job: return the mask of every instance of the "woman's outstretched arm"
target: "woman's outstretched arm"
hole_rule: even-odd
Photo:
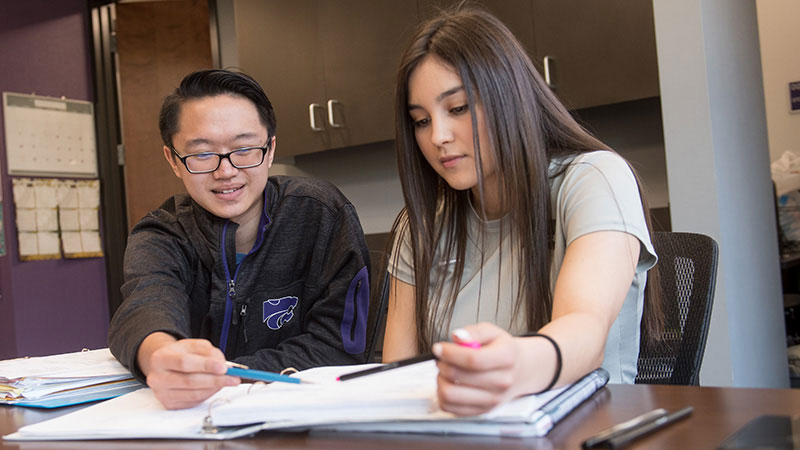
[[[555,387],[572,382],[601,365],[607,336],[621,308],[632,282],[639,255],[639,240],[626,232],[602,231],[587,234],[575,239],[568,247],[555,285],[552,321],[537,331],[550,337],[558,343],[562,357],[562,366]],[[539,337],[513,337],[507,332],[494,325],[484,323],[465,327],[453,335],[454,342],[434,343],[433,350],[439,360],[438,396],[442,409],[461,415],[471,415],[486,412],[500,403],[523,394],[538,392],[549,386],[556,372],[556,353],[553,345],[546,339]],[[460,340],[477,340],[483,345],[478,350],[457,345]]]

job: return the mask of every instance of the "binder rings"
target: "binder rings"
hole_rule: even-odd
[[[597,369],[573,385],[536,395],[525,396],[503,404],[486,414],[470,417],[458,417],[440,410],[436,402],[436,366],[434,360],[349,381],[335,381],[338,376],[366,368],[371,365],[323,367],[299,372],[295,375],[312,382],[307,384],[271,383],[244,384],[234,387],[225,388],[197,407],[181,410],[165,410],[149,389],[144,389],[46,421],[24,427],[4,439],[11,440],[72,440],[134,438],[162,438],[223,440],[248,435],[263,430],[308,429],[332,429],[346,431],[380,431],[501,435],[506,436],[543,436],[557,422],[606,383],[609,375],[602,369]]]

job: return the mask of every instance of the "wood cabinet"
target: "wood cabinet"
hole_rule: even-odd
[[[639,0],[609,0],[597,1],[575,0],[532,0],[533,10],[533,24],[537,66],[544,71],[544,61],[547,57],[552,87],[561,100],[571,109],[582,108],[658,96],[659,92],[654,24],[652,2]]]
[[[503,21],[527,50],[535,65],[550,81],[552,89],[570,109],[582,108],[658,96],[659,92],[652,2],[639,0],[608,0],[598,1],[576,0],[478,0],[479,4]],[[431,17],[437,9],[452,3],[448,0],[418,0],[423,18]]]
[[[277,158],[394,139],[394,92],[395,74],[400,56],[418,22],[432,16],[438,9],[451,5],[451,0],[235,0],[233,4],[238,65],[261,83],[274,105],[278,121]],[[658,96],[658,80],[652,2],[637,0],[480,0],[481,4],[506,24],[525,47],[539,70],[545,72],[545,56],[553,90],[570,109],[582,108]]]
[[[505,24],[525,48],[531,56],[535,55],[532,0],[481,0],[473,3],[482,6]],[[419,8],[421,17],[424,21],[436,15],[438,11],[453,4],[455,0],[419,0]]]
[[[394,135],[394,77],[401,53],[418,21],[416,0],[383,1],[363,0],[294,0],[290,2],[277,0],[235,0],[234,5],[235,26],[239,66],[261,83],[274,106],[278,125],[276,158],[392,139]]]

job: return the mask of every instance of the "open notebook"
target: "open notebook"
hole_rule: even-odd
[[[609,375],[602,369],[597,369],[572,386],[513,400],[484,415],[469,417],[457,417],[439,410],[436,400],[436,366],[434,360],[343,382],[335,381],[339,375],[363,369],[369,365],[315,368],[295,374],[312,384],[243,384],[237,387],[225,388],[197,407],[174,411],[165,410],[149,389],[144,389],[47,421],[23,427],[17,432],[4,438],[10,440],[42,440],[142,438],[229,439],[269,429],[339,429],[345,431],[378,431],[539,436],[546,434],[553,424],[604,385]],[[550,414],[542,413],[548,404]]]
[[[113,357],[108,348],[40,357],[22,358],[0,361],[0,404],[47,408],[59,407],[112,398],[144,387]]]

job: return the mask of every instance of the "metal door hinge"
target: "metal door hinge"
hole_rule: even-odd
[[[118,144],[117,147],[118,166],[124,166],[125,164],[125,152],[124,145],[122,144]]]

